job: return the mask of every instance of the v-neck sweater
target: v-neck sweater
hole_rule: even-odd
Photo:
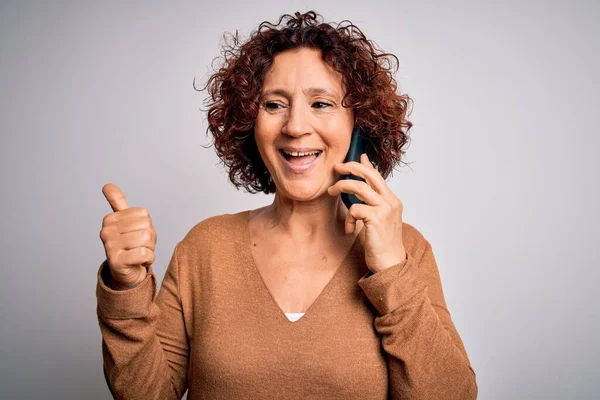
[[[336,272],[302,318],[294,322],[289,320],[270,294],[253,260],[248,225],[249,210],[208,218],[195,225],[176,246],[157,295],[157,280],[151,266],[145,279],[136,288],[120,291],[110,289],[110,277],[106,261],[99,267],[96,294],[106,381],[114,397],[126,399],[180,399],[188,389],[188,399],[387,399],[475,399],[477,395],[476,376],[446,305],[438,270],[430,243],[411,224],[403,223],[403,242],[407,255],[406,260],[377,273],[368,271],[360,241],[356,240]]]

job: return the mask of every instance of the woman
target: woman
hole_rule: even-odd
[[[156,280],[152,272],[156,235],[146,208],[128,208],[124,194],[111,183],[102,189],[114,212],[105,217],[100,235],[108,257],[99,270],[97,297],[107,383],[116,398],[180,398],[188,388],[188,398],[325,398],[474,399],[477,394],[475,375],[447,309],[431,245],[414,227],[402,222],[402,204],[384,180],[402,156],[411,124],[406,118],[408,97],[399,94],[390,70],[394,56],[380,52],[351,24],[334,27],[321,22],[315,12],[283,16],[277,25],[265,23],[243,44],[235,38],[233,47],[226,49],[223,65],[207,83],[211,99],[207,116],[217,153],[228,168],[231,182],[252,192],[276,193],[273,203],[260,209],[213,217],[198,223],[177,245],[155,300]],[[344,163],[354,125],[364,129],[376,159]],[[354,194],[365,203],[346,207],[339,198],[341,193]],[[338,179],[351,173],[365,181]]]

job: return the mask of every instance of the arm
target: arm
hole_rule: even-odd
[[[154,299],[157,283],[151,266],[145,279],[135,288],[119,291],[110,288],[110,274],[105,260],[98,272],[97,297],[97,311],[102,337],[102,349],[106,380],[113,397],[120,399],[178,399],[182,397],[187,388],[187,374],[189,351],[189,342],[185,329],[181,300],[179,295],[177,254],[178,244],[175,249],[162,283],[158,296]]]
[[[447,309],[437,266],[430,243],[428,241],[416,258],[409,254],[404,262],[372,275],[363,277],[358,283],[380,315],[375,318],[375,328],[381,336],[383,349],[387,353],[390,384],[390,397],[394,399],[476,399],[478,390],[475,373],[471,366],[462,342]]]

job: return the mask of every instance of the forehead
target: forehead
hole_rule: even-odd
[[[303,87],[319,87],[326,88],[341,93],[342,91],[342,76],[330,66],[323,61],[320,51],[315,49],[301,48],[289,50],[278,54],[274,57],[271,67],[265,72],[263,90],[275,87],[297,87],[300,89]]]

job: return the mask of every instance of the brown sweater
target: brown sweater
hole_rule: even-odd
[[[98,270],[97,309],[102,336],[105,374],[110,390],[117,399],[179,399],[189,388],[188,399],[402,399],[474,399],[478,395],[475,374],[447,309],[431,244],[410,224],[403,224],[403,240],[408,255],[406,261],[376,274],[370,273],[365,264],[363,250],[358,239],[329,283],[301,319],[296,322],[289,321],[269,293],[253,261],[247,221],[249,211],[209,218],[199,223],[177,244],[157,296],[157,282],[151,268],[146,279],[135,288],[123,291],[110,290],[106,260]]]

